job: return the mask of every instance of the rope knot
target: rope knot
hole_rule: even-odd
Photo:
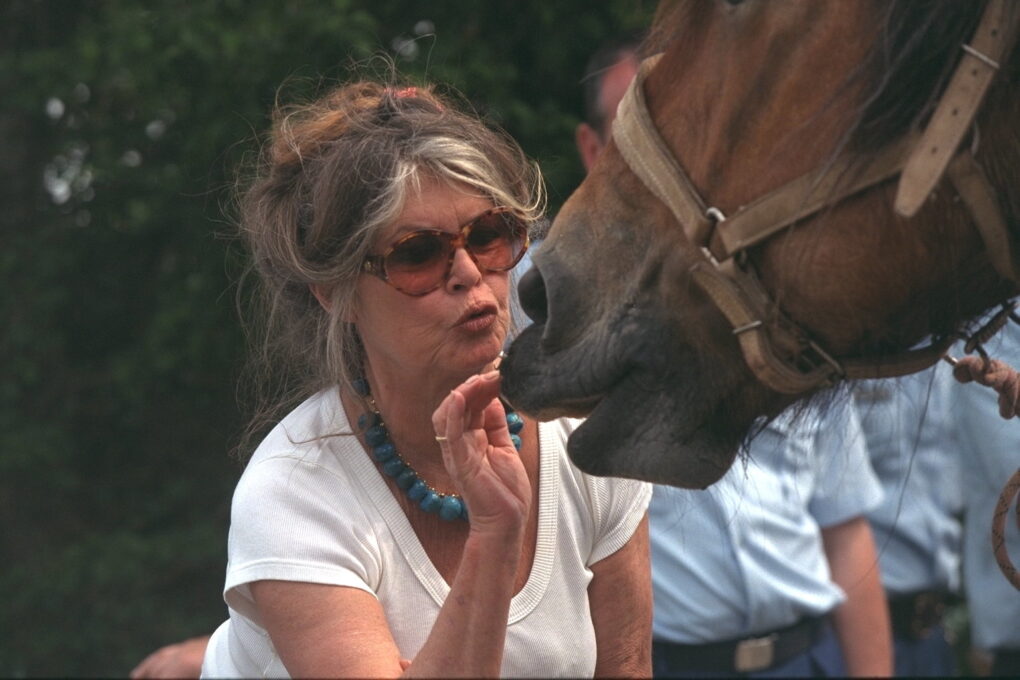
[[[999,396],[999,412],[1002,417],[1008,419],[1020,414],[1020,374],[1006,363],[995,359],[987,359],[977,356],[964,356],[957,360],[953,368],[953,374],[957,381],[962,383],[975,382],[995,389]]]

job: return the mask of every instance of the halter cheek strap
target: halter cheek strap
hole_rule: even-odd
[[[892,143],[869,158],[845,156],[830,164],[824,172],[812,171],[751,202],[727,219],[718,209],[708,207],[658,131],[644,101],[643,82],[662,56],[658,55],[644,61],[619,106],[613,125],[613,142],[630,168],[656,197],[668,207],[688,239],[704,256],[689,269],[693,279],[725,316],[733,328],[748,366],[761,381],[778,392],[796,394],[846,378],[877,378],[898,376],[920,371],[936,362],[958,338],[947,335],[926,347],[876,359],[860,357],[832,357],[781,311],[756,275],[739,265],[737,255],[805,218],[898,175],[921,148],[915,134]],[[997,270],[1004,278],[1019,281],[1010,252],[1010,239],[993,188],[969,152],[949,156],[948,173],[975,220]],[[1006,7],[1005,0],[990,0],[976,35],[998,34],[1001,49],[1008,50],[1020,24],[1020,13]],[[958,68],[952,82],[971,64],[966,58]],[[978,107],[978,101],[963,127],[965,133]],[[951,85],[946,96],[960,98]],[[925,131],[924,141],[938,137]],[[988,49],[977,37],[972,42]],[[916,185],[908,175],[908,186]]]
[[[1016,36],[1017,10],[1015,3],[1004,0],[989,0],[980,22],[970,42],[961,46],[964,53],[919,142],[910,157],[901,177],[894,206],[898,214],[907,217],[915,215],[942,177],[971,126],[981,105],[1002,62],[1008,55]]]

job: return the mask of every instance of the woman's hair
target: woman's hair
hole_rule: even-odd
[[[363,355],[357,332],[352,322],[357,278],[376,236],[399,216],[410,192],[418,191],[424,178],[471,188],[500,206],[507,206],[534,225],[540,223],[545,205],[544,187],[537,167],[506,133],[486,126],[476,115],[465,113],[429,86],[408,87],[369,82],[358,82],[341,86],[311,103],[277,108],[252,181],[239,195],[240,231],[259,283],[254,310],[258,318],[251,325],[253,350],[246,375],[254,391],[255,414],[238,452],[245,458],[252,438],[280,416],[281,412],[325,387],[348,383],[363,372]],[[314,284],[329,297],[329,312],[324,310],[309,289]]]

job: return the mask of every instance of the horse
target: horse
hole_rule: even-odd
[[[587,417],[567,444],[572,461],[590,474],[627,477],[687,488],[704,488],[726,472],[743,444],[767,421],[792,405],[828,400],[851,380],[905,374],[933,364],[959,338],[970,337],[968,349],[978,348],[990,329],[975,330],[974,320],[1017,295],[1016,241],[1020,222],[1020,59],[1014,45],[1020,4],[1004,0],[976,2],[893,0],[818,2],[811,0],[666,0],[659,5],[643,52],[649,56],[618,112],[611,142],[587,177],[564,204],[519,286],[522,305],[534,322],[515,339],[501,365],[504,395],[515,407],[542,419],[564,416]],[[996,323],[1016,313],[1004,306]]]

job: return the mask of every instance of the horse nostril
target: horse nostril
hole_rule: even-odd
[[[532,267],[522,277],[518,285],[518,292],[523,311],[536,323],[541,324],[547,321],[547,308],[546,289],[543,278],[537,267]]]

